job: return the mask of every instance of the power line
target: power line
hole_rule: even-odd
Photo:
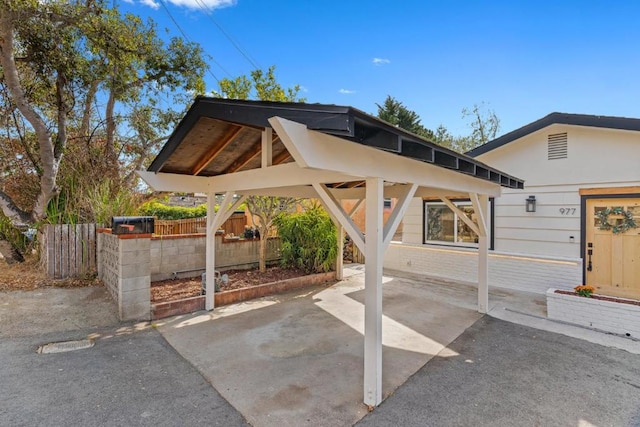
[[[192,41],[187,35],[172,15],[163,0],[159,0],[160,3],[167,14],[171,20],[185,39],[190,42]],[[215,80],[218,84],[220,82],[216,75],[213,72],[208,64],[206,64],[206,68],[209,73]],[[226,72],[227,71],[223,69],[223,71],[225,71]]]
[[[202,0],[195,0],[198,5],[205,13],[205,14],[222,33],[227,39],[244,58],[256,69],[262,68],[247,54],[224,29],[213,17],[213,10]]]

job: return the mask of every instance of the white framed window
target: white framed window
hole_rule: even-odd
[[[439,244],[469,247],[478,247],[478,236],[458,215],[442,202],[438,201],[424,201],[424,244]],[[462,200],[458,201],[452,201],[467,217],[477,224],[477,217],[474,211],[472,204],[469,200]],[[490,210],[489,219],[491,222],[492,216],[492,207],[493,203],[490,203]]]

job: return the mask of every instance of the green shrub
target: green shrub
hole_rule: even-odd
[[[206,204],[204,204],[194,207],[169,206],[155,201],[151,201],[145,203],[139,207],[138,211],[140,215],[147,216],[153,216],[161,220],[173,220],[205,217],[207,214],[207,209]]]
[[[337,235],[335,226],[326,212],[319,206],[313,206],[306,211],[292,214],[285,213],[276,218],[275,223],[278,229],[278,234],[281,239],[282,265],[286,267],[295,267],[300,268],[310,273],[326,272],[332,270],[337,256]]]

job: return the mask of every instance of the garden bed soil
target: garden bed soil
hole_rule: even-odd
[[[589,298],[593,299],[619,303],[633,305],[640,306],[640,300],[633,300],[621,298],[611,297],[596,294],[592,294]],[[566,295],[570,295],[579,296],[579,295],[572,291],[555,290],[555,293]]]
[[[309,274],[299,269],[286,269],[279,267],[271,267],[261,274],[257,269],[247,270],[235,270],[223,271],[222,274],[227,274],[229,278],[228,283],[224,284],[220,283],[220,291],[224,291],[252,287],[268,283],[277,282],[292,278],[304,276]],[[193,278],[179,279],[170,279],[151,283],[151,303],[158,303],[178,300],[198,296],[202,294],[201,283],[201,275]]]

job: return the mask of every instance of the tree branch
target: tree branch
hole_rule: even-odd
[[[2,67],[7,88],[19,111],[33,127],[37,136],[39,146],[43,172],[40,181],[40,193],[37,199],[31,216],[33,220],[44,218],[47,204],[55,192],[55,184],[60,158],[55,156],[51,134],[44,120],[35,110],[26,97],[24,89],[21,85],[14,57],[14,14],[6,10],[0,16],[0,63]]]
[[[28,224],[32,222],[32,216],[27,212],[20,209],[6,193],[0,190],[0,207],[4,215],[11,220],[14,225],[24,225]]]

